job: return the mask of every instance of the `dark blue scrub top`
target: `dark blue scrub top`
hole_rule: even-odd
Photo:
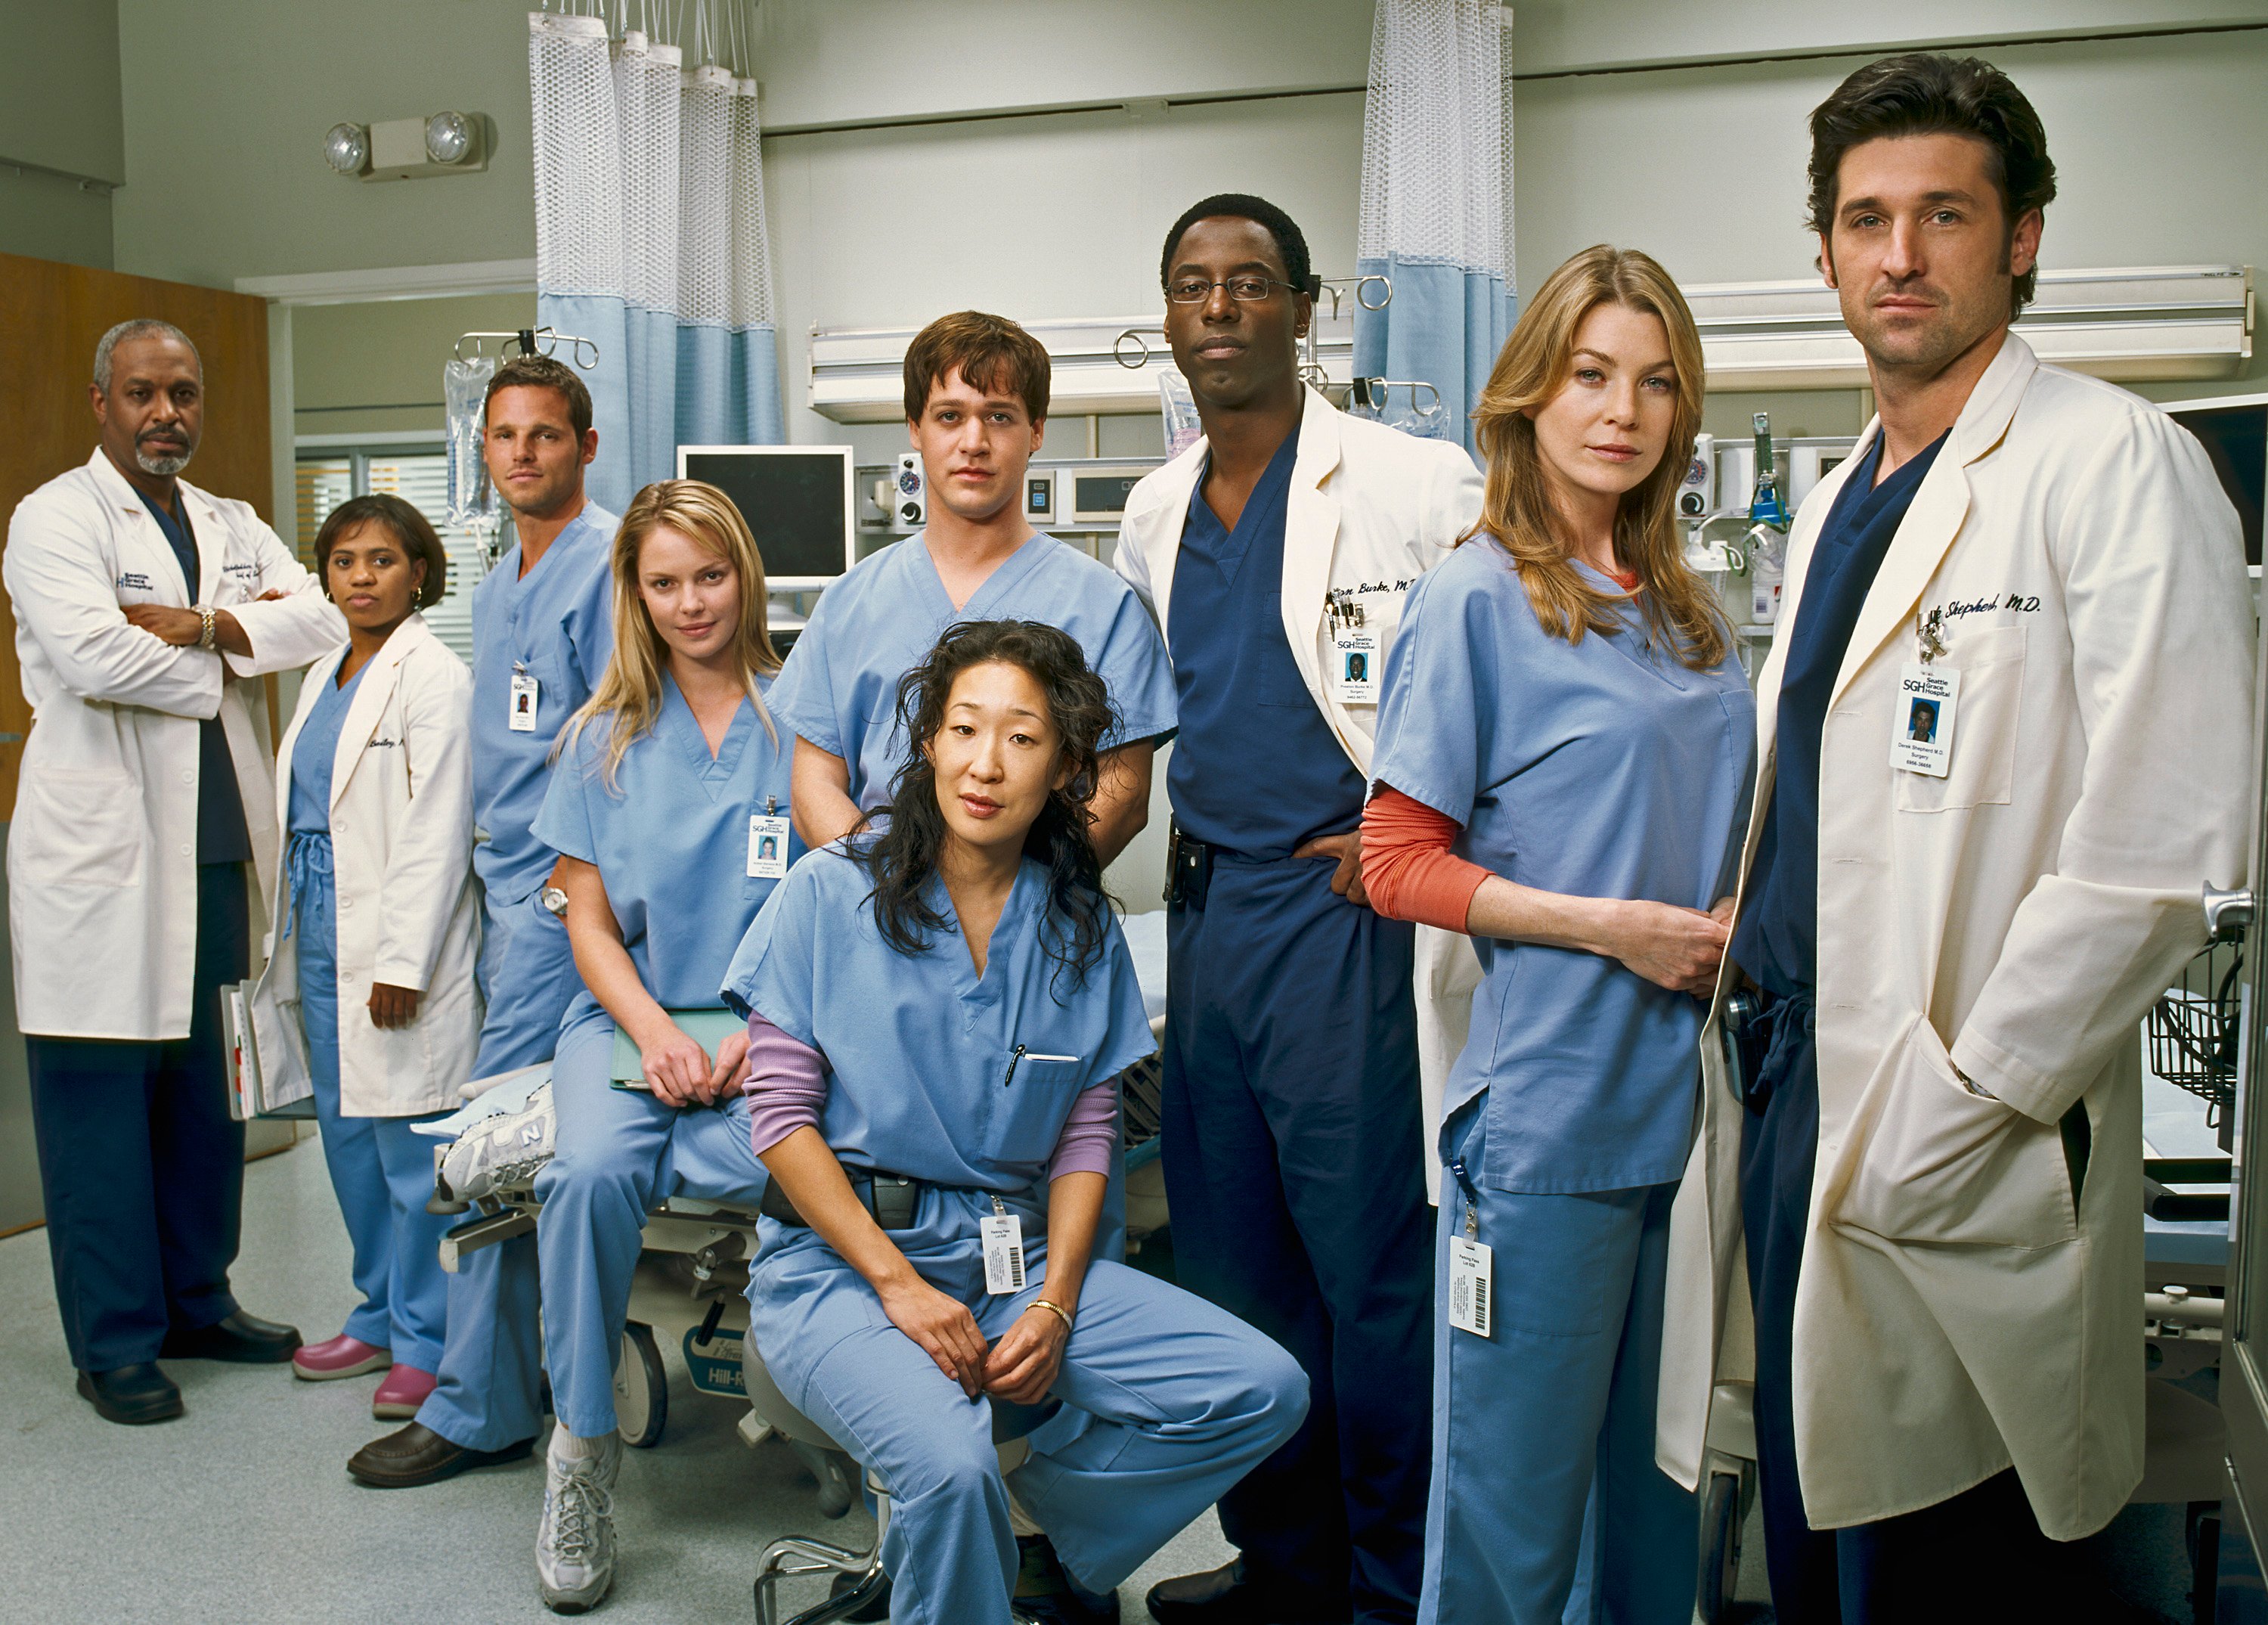
[[[1778,708],[1775,783],[1731,951],[1734,962],[1770,993],[1784,997],[1813,991],[1816,984],[1819,769],[1823,722],[1831,691],[1867,595],[1918,487],[1944,443],[1944,435],[1876,485],[1882,439],[1879,433],[1840,491],[1816,541],[1803,586],[1783,670]]]
[[[196,848],[198,863],[250,861],[252,855],[240,792],[223,726],[218,718],[201,719]],[[201,577],[198,547],[185,513],[177,517],[137,491],[166,535],[183,574],[188,599],[191,604],[197,602]]]
[[[1314,836],[1352,831],[1359,824],[1366,787],[1307,688],[1285,637],[1280,609],[1288,496],[1299,435],[1296,426],[1275,453],[1232,530],[1223,526],[1204,498],[1209,462],[1192,491],[1174,571],[1167,638],[1177,691],[1180,728],[1167,773],[1172,807],[1182,827],[1197,840],[1255,860],[1281,860]]]

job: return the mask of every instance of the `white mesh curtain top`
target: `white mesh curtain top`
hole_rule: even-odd
[[[1355,313],[1354,367],[1360,375],[1422,380],[1436,387],[1449,417],[1447,437],[1470,444],[1469,411],[1511,328],[1516,303],[1513,234],[1511,64],[1503,8],[1494,0],[1377,0],[1367,85],[1358,242],[1358,270],[1390,277],[1394,293],[1384,309]]]
[[[674,476],[679,444],[777,444],[784,438],[762,185],[760,130],[755,85],[714,65],[687,70],[680,50],[634,31],[611,41],[602,19],[539,12],[529,14],[540,321],[597,342],[600,360],[587,375],[600,447],[587,483],[593,499],[618,513],[642,484]]]

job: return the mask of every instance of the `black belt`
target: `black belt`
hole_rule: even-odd
[[[1163,899],[1170,908],[1204,907],[1215,849],[1187,834],[1174,819],[1170,821],[1166,879]]]
[[[843,1171],[859,1200],[884,1231],[912,1229],[924,1183],[908,1177],[882,1171],[872,1171],[843,1166]],[[785,1225],[810,1229],[809,1222],[795,1208],[777,1178],[768,1178],[759,1208],[760,1213]]]

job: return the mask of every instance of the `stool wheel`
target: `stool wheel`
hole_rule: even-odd
[[[656,1339],[649,1325],[633,1321],[625,1324],[622,1352],[615,1372],[615,1385],[619,1435],[627,1445],[648,1449],[660,1442],[667,1417],[667,1377]]]

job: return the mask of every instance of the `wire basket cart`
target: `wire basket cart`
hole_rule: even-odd
[[[2216,1131],[2224,1151],[2231,1147],[2242,1000],[2244,943],[2240,934],[2215,942],[2186,966],[2182,979],[2153,1006],[2146,1023],[2146,1054],[2150,1069],[2158,1077],[2204,1098],[2208,1104],[2207,1121]]]

